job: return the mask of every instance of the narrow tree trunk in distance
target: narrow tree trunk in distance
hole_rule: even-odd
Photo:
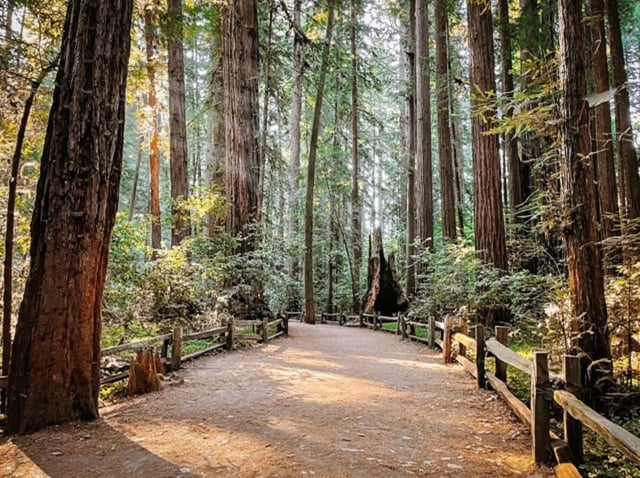
[[[160,191],[160,162],[159,139],[159,118],[156,95],[155,82],[155,74],[156,62],[154,50],[155,48],[154,13],[151,9],[154,5],[145,7],[144,18],[145,46],[146,46],[146,67],[148,79],[148,86],[147,97],[148,105],[151,111],[151,117],[152,127],[150,139],[149,164],[149,173],[150,199],[149,210],[151,217],[151,241],[152,249],[156,250],[161,248],[162,235],[161,230]]]
[[[433,186],[431,122],[429,40],[428,35],[429,29],[428,6],[427,0],[416,0],[416,32],[415,36],[416,54],[416,152],[415,156],[417,201],[417,234],[422,248],[433,249]]]
[[[350,23],[351,72],[351,130],[352,142],[351,161],[352,165],[351,180],[352,238],[353,273],[352,288],[352,308],[355,313],[360,311],[359,286],[359,281],[362,258],[361,203],[360,199],[359,182],[360,169],[359,162],[359,121],[358,80],[357,31],[357,10],[360,4],[360,0],[351,0]]]
[[[416,19],[415,15],[417,0],[409,0],[408,36],[408,49],[408,92],[407,96],[408,106],[408,139],[407,174],[407,214],[406,237],[406,282],[407,294],[410,298],[415,295],[416,287],[415,253],[416,221],[415,175],[416,139],[416,69],[415,46]]]
[[[168,48],[169,107],[170,119],[170,162],[172,213],[171,242],[173,247],[179,245],[185,237],[189,236],[189,222],[186,211],[182,208],[177,207],[178,203],[188,198],[188,183],[186,119],[184,62],[182,16],[182,0],[168,0],[168,11],[171,26],[169,35]]]
[[[226,232],[240,240],[237,252],[242,253],[255,250],[255,230],[258,202],[259,171],[260,165],[258,146],[258,33],[257,0],[230,0],[223,11],[223,70],[225,109],[225,188],[227,203]]]
[[[441,208],[443,239],[450,242],[456,242],[455,196],[454,169],[452,154],[452,144],[450,124],[448,66],[447,17],[447,0],[436,0],[434,5],[435,15],[436,79],[437,113],[438,148],[440,179]]]
[[[609,238],[617,234],[617,217],[619,213],[618,205],[613,144],[611,130],[611,116],[609,100],[609,91],[610,87],[607,60],[607,46],[604,19],[605,15],[604,6],[604,0],[590,0],[590,17],[591,47],[596,95],[604,93],[605,97],[595,108],[595,137],[596,151],[595,160],[597,165],[596,169],[600,210],[601,239]]]
[[[264,196],[264,188],[267,152],[267,137],[269,121],[269,99],[271,95],[271,74],[272,52],[273,18],[275,5],[269,0],[269,14],[266,52],[264,62],[264,91],[262,109],[262,123],[260,131],[259,155],[260,159],[260,166],[258,192],[258,213],[257,222],[260,223],[262,219]]]
[[[42,82],[48,73],[54,69],[57,64],[57,59],[43,70],[37,79],[32,82],[29,95],[26,99],[20,124],[18,130],[11,165],[11,174],[9,180],[8,190],[6,228],[5,232],[3,274],[4,281],[3,292],[2,353],[2,366],[1,375],[8,376],[11,353],[11,328],[13,305],[13,263],[15,208],[19,168],[22,156],[22,150],[28,122],[35,97]],[[2,410],[5,411],[5,389],[2,391]],[[10,9],[6,14],[11,15]]]
[[[315,324],[315,309],[313,283],[313,206],[316,162],[324,90],[328,67],[329,55],[332,38],[334,19],[334,11],[335,5],[334,0],[329,0],[328,7],[328,16],[326,29],[325,42],[322,53],[321,66],[317,89],[309,149],[305,211],[305,250],[304,273],[305,301],[305,323]]]
[[[290,193],[289,198],[288,243],[289,247],[293,248],[298,229],[298,212],[300,199],[299,195],[300,189],[299,184],[300,166],[301,132],[300,128],[302,107],[302,83],[304,62],[302,56],[302,40],[299,35],[298,30],[301,20],[301,12],[302,0],[294,0],[293,20],[295,27],[293,33],[294,37],[293,58],[293,76],[291,115],[291,145],[290,158],[289,181]],[[299,268],[298,256],[294,253],[289,255],[288,264],[288,272],[291,283],[288,290],[287,299],[287,310],[299,310],[299,292],[296,284],[298,280]]]
[[[68,5],[62,40],[61,56],[47,129],[31,226],[30,269],[19,314],[9,373],[7,422],[5,431],[10,434],[34,431],[48,425],[79,419],[90,420],[98,417],[98,403],[102,298],[111,236],[117,210],[124,132],[125,98],[132,6],[132,0],[104,0],[97,2],[71,0]]]
[[[136,158],[136,162],[130,195],[129,204],[128,220],[132,221],[134,215],[135,209],[135,203],[137,195],[137,190],[139,178],[140,169],[142,160],[142,149],[144,140],[144,136],[140,135],[137,153]]]
[[[560,50],[561,54],[560,75],[562,98],[561,107],[562,119],[561,132],[562,144],[563,200],[565,211],[563,231],[567,248],[570,290],[574,312],[574,318],[571,328],[573,345],[593,359],[611,358],[607,336],[607,312],[604,294],[604,283],[597,242],[598,238],[595,220],[596,204],[593,167],[590,152],[588,105],[586,101],[587,89],[585,62],[582,54],[584,47],[581,3],[573,0],[559,0]]]
[[[512,70],[512,31],[509,19],[509,5],[508,0],[498,0],[499,32],[501,43],[502,77],[502,92],[504,104],[503,117],[508,120],[513,114],[513,103],[514,82]],[[505,132],[504,137],[504,145],[505,157],[508,173],[508,194],[510,210],[514,221],[519,222],[518,210],[527,198],[522,189],[520,171],[520,161],[516,136],[510,132]]]
[[[206,183],[211,192],[219,192],[224,189],[225,149],[225,119],[223,86],[223,61],[221,28],[223,22],[219,19],[212,27],[211,44],[211,56],[212,72],[210,97],[212,106],[209,125],[209,141],[206,171]],[[206,233],[211,237],[222,225],[220,219],[208,214],[206,221]]]
[[[498,136],[490,132],[496,121],[495,105],[490,104],[494,100],[487,94],[495,91],[493,33],[491,9],[482,2],[467,0],[468,14],[470,62],[470,79],[472,98],[471,102],[472,116],[472,137],[474,189],[475,247],[483,261],[505,271],[507,264],[505,233],[502,206]]]
[[[638,174],[638,163],[633,138],[633,133],[630,114],[630,106],[628,85],[624,54],[622,43],[619,14],[618,0],[607,0],[607,9],[609,25],[611,60],[613,75],[613,85],[615,93],[615,118],[618,158],[621,178],[620,183],[623,194],[626,201],[623,205],[623,212],[628,219],[635,219],[640,217],[640,178]]]

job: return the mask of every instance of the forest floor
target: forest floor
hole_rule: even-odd
[[[421,345],[400,340],[394,335],[343,327],[290,323],[290,335],[261,346],[199,359],[180,372],[184,382],[156,393],[103,407],[101,420],[54,427],[30,435],[0,440],[0,477],[194,477],[401,477],[410,476],[501,477],[553,477],[552,470],[535,469],[530,462],[530,435],[493,392],[475,390],[474,381],[457,365],[442,365],[440,355]]]

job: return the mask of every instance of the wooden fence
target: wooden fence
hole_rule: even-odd
[[[140,341],[110,347],[102,349],[102,357],[146,349],[159,347],[161,360],[168,369],[174,371],[180,369],[182,362],[191,360],[211,352],[222,349],[233,350],[240,342],[266,342],[288,333],[288,320],[286,316],[270,322],[266,319],[260,320],[229,320],[228,325],[198,332],[183,334],[183,327],[174,327],[173,332]],[[211,340],[211,344],[201,349],[186,355],[182,353],[183,345],[189,341]],[[101,384],[113,383],[128,378],[129,371],[102,378]]]
[[[478,388],[492,388],[509,406],[522,422],[530,428],[532,436],[532,457],[536,464],[547,464],[557,460],[556,472],[558,477],[581,477],[575,465],[583,462],[583,445],[582,426],[587,426],[630,460],[640,466],[640,438],[600,415],[581,401],[581,378],[580,361],[577,356],[567,355],[563,356],[563,372],[560,376],[549,372],[548,353],[543,351],[534,352],[533,360],[528,360],[507,347],[508,327],[496,327],[492,337],[486,338],[487,332],[482,325],[473,326],[473,336],[469,336],[469,327],[464,323],[454,327],[452,316],[447,316],[442,322],[431,318],[427,322],[409,319],[403,316],[387,317],[374,314],[361,314],[360,325],[375,330],[382,330],[400,335],[404,338],[423,343],[433,348],[437,346],[442,350],[445,363],[456,360],[476,379]],[[529,376],[531,385],[530,408],[513,394],[507,385],[507,371],[510,366]],[[553,401],[563,408],[563,439],[550,430],[550,409]],[[325,322],[344,324],[345,319],[334,319],[341,314],[326,314]],[[486,370],[486,359],[493,359],[495,374]],[[384,328],[382,324],[396,322],[395,329]],[[552,381],[556,389],[552,389]]]

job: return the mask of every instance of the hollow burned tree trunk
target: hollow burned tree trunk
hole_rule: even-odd
[[[363,313],[372,313],[376,312],[388,316],[394,313],[407,310],[409,303],[407,298],[403,291],[394,268],[395,259],[393,254],[390,255],[388,262],[385,258],[382,243],[382,236],[381,229],[377,228],[371,237],[370,244],[368,270],[368,286],[367,291],[363,299]]]

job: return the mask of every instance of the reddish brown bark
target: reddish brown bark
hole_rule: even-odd
[[[227,203],[226,232],[231,235],[240,239],[238,252],[245,252],[253,250],[255,246],[255,227],[257,218],[259,175],[260,165],[258,143],[258,25],[256,0],[230,0],[223,9],[223,74],[225,109],[225,188]]]
[[[151,217],[151,244],[153,249],[160,249],[162,240],[161,227],[160,192],[160,162],[159,139],[159,117],[157,103],[155,83],[156,62],[155,55],[155,44],[156,40],[154,4],[145,5],[144,16],[144,25],[146,56],[146,67],[148,80],[147,95],[147,103],[151,112],[151,119],[152,127],[149,146],[149,210]]]
[[[407,293],[410,298],[415,294],[416,284],[415,256],[416,252],[415,244],[416,234],[416,210],[415,177],[416,135],[416,73],[415,40],[416,22],[415,13],[417,0],[409,0],[409,12],[407,37],[408,49],[408,87],[407,96],[408,108],[407,141],[408,145],[407,170],[406,247],[406,283]]]
[[[561,64],[560,75],[562,98],[561,106],[562,120],[561,130],[562,146],[563,200],[565,211],[563,232],[567,248],[570,290],[575,317],[571,328],[573,344],[595,360],[610,357],[607,335],[607,312],[604,294],[604,281],[597,242],[598,236],[595,220],[596,204],[596,194],[590,148],[586,72],[583,55],[584,45],[581,4],[572,0],[559,0],[559,7]]]
[[[168,0],[168,12],[170,16],[171,26],[168,44],[169,111],[170,115],[170,164],[172,211],[171,242],[173,246],[179,245],[183,239],[189,235],[189,223],[186,211],[182,208],[177,207],[178,203],[188,198],[188,184],[186,119],[183,42],[182,13],[182,0]]]
[[[484,1],[469,0],[467,3],[468,11],[470,70],[472,121],[472,136],[474,187],[475,246],[483,261],[501,269],[507,269],[506,246],[501,194],[501,177],[498,136],[490,131],[496,123],[496,107],[491,96],[495,91],[493,31],[491,8]]]
[[[454,164],[453,166],[450,109],[448,63],[447,18],[447,0],[435,0],[435,38],[436,60],[437,120],[441,207],[443,238],[452,242],[456,241],[455,187]]]
[[[416,219],[417,235],[423,248],[433,249],[433,230],[434,224],[433,213],[433,188],[431,124],[429,42],[428,35],[429,29],[428,6],[427,0],[416,0],[416,31],[415,35],[416,55],[416,152],[415,160],[416,176],[416,206],[417,214]]]
[[[61,51],[61,58],[43,152],[31,229],[30,270],[19,314],[8,385],[7,433],[20,433],[75,419],[95,419],[98,415],[99,366],[102,298],[111,235],[118,203],[118,191],[122,159],[126,79],[130,40],[129,33],[132,8],[131,0],[71,1],[68,6]]]

